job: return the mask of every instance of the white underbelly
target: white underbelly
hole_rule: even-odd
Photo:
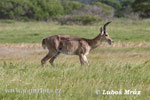
[[[60,51],[61,53],[69,55],[74,55],[74,53],[72,52],[66,52]]]

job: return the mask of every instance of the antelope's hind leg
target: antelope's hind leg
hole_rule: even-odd
[[[52,57],[53,56],[48,53],[41,61],[42,68],[43,67],[45,67],[46,61]]]
[[[58,57],[60,53],[59,52],[54,56],[49,60],[49,61],[52,66],[56,68],[56,66],[55,61],[57,57]]]

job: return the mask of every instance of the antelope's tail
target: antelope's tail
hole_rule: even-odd
[[[42,45],[43,49],[46,49],[46,39],[45,37],[42,41]]]

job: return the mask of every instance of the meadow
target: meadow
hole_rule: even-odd
[[[77,56],[60,55],[56,61],[57,69],[54,68],[47,62],[45,69],[41,67],[40,61],[46,54],[48,50],[43,50],[41,46],[41,42],[43,38],[51,35],[60,34],[68,34],[74,36],[89,38],[95,37],[99,32],[99,27],[103,25],[106,22],[101,22],[98,26],[97,24],[84,26],[80,25],[59,25],[58,23],[42,22],[21,22],[0,20],[0,100],[149,100],[150,98],[150,38],[150,19],[144,20],[135,21],[124,19],[116,19],[107,27],[107,31],[115,42],[112,46],[105,43],[102,43],[100,47],[90,52],[90,53],[87,57],[90,64],[89,69],[85,66],[80,66],[79,60]],[[119,95],[107,95],[103,94],[103,90],[111,91],[112,90],[117,91],[121,90],[123,92],[126,90],[141,91],[140,95],[136,94],[127,94],[129,95],[123,93]]]

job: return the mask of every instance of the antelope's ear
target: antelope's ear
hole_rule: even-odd
[[[100,34],[102,34],[102,30],[103,31],[101,26],[100,29]]]

